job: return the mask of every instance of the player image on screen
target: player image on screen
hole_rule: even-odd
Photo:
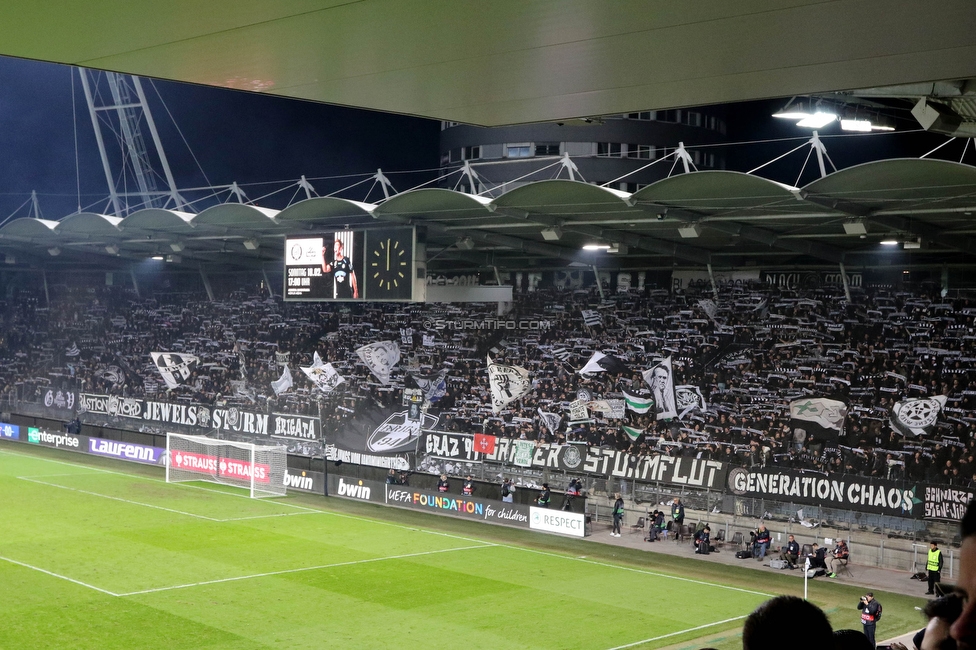
[[[352,240],[352,232],[337,232],[333,245],[333,253],[330,257],[327,246],[323,246],[323,259],[322,270],[324,274],[332,274],[333,282],[333,297],[337,299],[359,299],[358,283],[352,260],[346,252],[346,245],[343,241],[343,237]]]

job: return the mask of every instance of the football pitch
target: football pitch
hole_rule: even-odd
[[[0,648],[324,648],[590,648],[603,650],[671,646],[741,627],[743,617],[772,594],[761,585],[721,584],[578,552],[581,542],[570,543],[573,552],[560,550],[561,538],[520,532],[515,543],[505,542],[507,529],[468,524],[461,533],[438,516],[411,514],[397,522],[384,507],[353,504],[359,511],[343,510],[344,501],[311,497],[252,500],[241,491],[203,483],[166,484],[159,468],[133,468],[9,443],[0,446],[0,497],[3,503],[0,539],[0,580],[4,594]],[[540,538],[545,548],[525,542]]]

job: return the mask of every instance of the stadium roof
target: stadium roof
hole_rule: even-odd
[[[976,167],[932,159],[897,159],[870,163],[838,171],[797,189],[737,171],[694,171],[663,179],[632,194],[572,180],[549,180],[527,184],[492,198],[443,189],[414,189],[375,204],[333,198],[309,198],[278,211],[236,203],[220,204],[195,215],[160,209],[139,210],[124,218],[88,213],[73,214],[59,222],[20,218],[0,227],[0,250],[21,261],[56,254],[60,261],[104,265],[175,253],[183,263],[253,266],[281,260],[283,236],[350,228],[371,228],[390,223],[409,223],[426,228],[429,251],[440,269],[543,268],[576,263],[611,268],[663,267],[675,264],[733,266],[759,262],[777,266],[819,263],[877,266],[891,264],[893,248],[880,246],[881,239],[897,240],[915,264],[962,264],[976,249],[971,215],[976,208]],[[617,244],[618,253],[582,251],[584,244]]]
[[[103,0],[52,3],[12,0],[0,4],[0,24],[4,25],[0,54],[482,125],[513,124],[796,95],[976,77],[976,3],[966,0],[920,3],[909,0],[755,0],[682,2],[606,2],[595,0],[531,3],[523,0],[390,2],[374,0],[228,0],[128,3]]]

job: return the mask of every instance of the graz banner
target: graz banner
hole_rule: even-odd
[[[728,488],[735,495],[791,502],[804,505],[812,505],[894,516],[907,517],[919,517],[923,515],[922,499],[917,486],[895,481],[850,475],[788,470],[732,468],[728,473]]]
[[[125,418],[167,425],[178,425],[202,431],[216,430],[266,436],[305,440],[319,440],[321,436],[321,424],[318,417],[278,413],[267,414],[232,407],[224,408],[194,404],[174,403],[127,397],[81,393],[78,397],[78,411],[113,417]]]
[[[529,506],[450,494],[429,492],[398,485],[384,484],[386,491],[386,504],[448,515],[461,518],[477,520],[526,528],[530,527]]]
[[[973,489],[953,487],[942,485],[925,485],[923,489],[924,499],[924,518],[954,521],[960,521],[965,513],[968,504],[976,495]]]
[[[424,431],[418,449],[418,455],[447,460],[467,462],[482,462],[482,454],[474,451],[474,436],[470,434],[465,434],[449,432]]]
[[[47,389],[44,394],[43,401],[44,405],[49,408],[73,411],[77,400],[77,395],[74,391],[57,389]]]
[[[639,481],[722,489],[726,484],[727,464],[717,461],[659,455],[635,456],[622,451],[579,444],[555,444],[543,443],[536,446],[530,466],[541,469],[559,469],[569,472],[591,474],[607,477],[622,478]],[[515,463],[516,441],[499,438],[494,453],[485,455],[485,460]]]

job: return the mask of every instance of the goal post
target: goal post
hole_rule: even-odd
[[[287,495],[284,480],[287,462],[286,448],[282,446],[271,446],[174,433],[167,433],[166,456],[166,482],[206,481],[248,489],[252,499]]]

